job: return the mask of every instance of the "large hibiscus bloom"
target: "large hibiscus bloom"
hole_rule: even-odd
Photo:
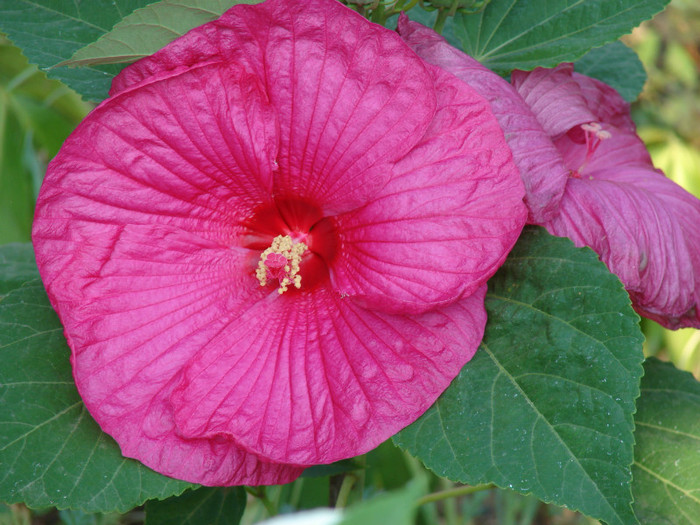
[[[474,353],[483,334],[485,285],[516,240],[526,217],[522,184],[501,130],[486,101],[464,83],[421,60],[395,33],[372,24],[334,0],[272,0],[256,6],[239,6],[123,71],[114,81],[111,96],[84,120],[50,165],[38,201],[33,236],[40,272],[69,339],[76,384],[91,414],[128,455],[165,474],[209,485],[279,483],[294,479],[305,465],[329,462],[368,451],[424,412]]]
[[[552,234],[570,237],[576,245],[591,247],[624,284],[638,313],[670,328],[700,327],[700,201],[655,168],[630,116],[629,106],[614,89],[600,81],[575,73],[572,64],[563,64],[553,69],[538,68],[531,72],[515,71],[512,76],[513,84],[533,110],[561,154],[569,172],[569,176],[558,214],[542,223]]]

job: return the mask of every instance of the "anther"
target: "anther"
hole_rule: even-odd
[[[259,281],[261,286],[266,286],[269,279],[276,279],[279,283],[278,293],[283,294],[291,284],[298,289],[301,287],[301,277],[299,274],[299,267],[303,254],[308,247],[302,242],[295,243],[289,235],[275,237],[270,247],[261,253],[256,272],[256,276]]]

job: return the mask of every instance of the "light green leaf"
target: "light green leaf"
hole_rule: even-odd
[[[193,28],[218,18],[224,11],[237,4],[257,4],[264,0],[164,0],[135,11],[120,22],[110,31],[94,42],[78,50],[71,58],[60,64],[76,66],[132,62],[154,53],[176,38]]]
[[[136,461],[122,457],[117,444],[101,430],[87,412],[74,385],[69,360],[70,351],[64,339],[62,326],[50,305],[42,284],[35,272],[31,280],[25,268],[22,272],[24,284],[7,293],[0,301],[0,500],[11,503],[24,502],[31,507],[77,508],[89,512],[126,511],[152,498],[165,498],[181,492],[192,485],[157,474]],[[0,264],[0,277],[17,261],[26,263],[26,252],[16,253],[14,247],[2,246],[0,261],[10,261],[10,265]]]
[[[456,14],[453,26],[465,52],[499,73],[506,73],[514,69],[530,70],[538,66],[552,67],[562,62],[577,60],[591,49],[616,40],[642,22],[663,9],[669,0],[552,0],[545,2],[533,2],[529,0],[493,0],[478,14]]]
[[[631,102],[637,99],[643,88],[646,80],[646,74],[644,67],[634,51],[621,42],[614,42],[602,47],[593,49],[575,63],[575,71],[600,80],[615,88],[626,101]]]
[[[0,36],[0,244],[11,242],[22,242],[30,240],[31,227],[35,198],[43,176],[46,161],[56,153],[64,140],[87,111],[87,107],[78,96],[58,81],[49,79],[34,66],[29,64],[18,48],[11,46],[7,40]]]
[[[700,384],[689,373],[677,370],[670,363],[664,363],[652,358],[645,363],[645,373],[641,385],[641,396],[637,403],[635,461],[633,471],[634,479],[632,487],[635,499],[634,510],[641,523],[659,525],[696,525],[700,516]]]
[[[550,236],[543,229],[528,227],[500,271],[490,280],[486,304],[489,317],[484,340],[477,353],[429,411],[393,439],[416,456],[439,475],[470,484],[493,483],[574,509],[613,525],[637,523],[631,508],[631,466],[633,459],[633,417],[642,369],[642,339],[637,317],[622,286],[589,249],[576,249],[569,240]]]
[[[32,180],[23,164],[22,154],[27,138],[27,134],[17,131],[22,129],[16,113],[12,108],[10,95],[0,86],[0,243],[17,242],[29,240],[33,215],[34,200]]]
[[[238,525],[245,509],[246,501],[246,494],[244,489],[240,487],[227,488],[203,487],[162,501],[155,500],[147,502],[145,525]]]
[[[383,494],[349,507],[340,525],[412,525],[415,521],[417,499],[424,494],[426,489],[426,479],[418,478],[407,484],[404,488]]]
[[[118,66],[103,66],[77,69],[64,67],[52,67],[68,59],[80,48],[95,41],[101,36],[111,30],[116,23],[136,9],[153,2],[153,0],[91,0],[87,1],[39,0],[0,0],[0,31],[4,32],[24,53],[31,62],[47,72],[49,77],[56,78],[64,82],[89,100],[101,100],[106,97],[113,77],[122,68]]]

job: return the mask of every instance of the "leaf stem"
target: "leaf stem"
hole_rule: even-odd
[[[259,500],[265,508],[269,515],[269,516],[273,516],[277,515],[277,510],[273,504],[268,497],[264,486],[259,487],[245,487],[246,491],[253,496]]]
[[[482,484],[480,485],[469,485],[436,492],[429,494],[418,499],[416,503],[418,506],[454,497],[472,494],[478,492],[495,488],[495,485],[491,484]]]
[[[340,488],[338,494],[335,505],[336,508],[343,508],[347,506],[348,499],[351,491],[354,485],[356,480],[356,476],[349,474],[344,477]]]
[[[445,23],[449,15],[449,11],[445,9],[439,9],[437,17],[435,22],[433,26],[433,30],[439,34],[441,34]]]

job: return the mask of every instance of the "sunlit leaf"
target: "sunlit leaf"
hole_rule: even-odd
[[[0,31],[5,32],[14,43],[20,47],[31,63],[36,64],[51,77],[62,81],[90,100],[100,100],[106,97],[112,78],[122,68],[118,66],[104,66],[84,68],[52,67],[61,62],[68,59],[80,48],[95,41],[101,36],[111,30],[116,23],[136,9],[153,2],[153,0],[91,0],[87,1],[39,0],[2,0],[0,4]]]
[[[636,429],[635,436],[636,440],[633,491],[635,498],[634,509],[641,523],[659,525],[696,525],[700,516],[700,384],[689,373],[677,370],[670,363],[664,363],[652,358],[645,365],[645,373],[641,385],[641,396],[637,403],[638,410],[635,417]]]
[[[642,369],[642,337],[636,315],[621,284],[589,249],[576,249],[569,240],[553,237],[541,229],[527,228],[501,270],[489,282],[487,305],[489,319],[482,347],[431,409],[395,437],[397,443],[419,458],[437,474],[469,484],[493,483],[524,493],[532,493],[540,499],[577,510],[613,525],[636,523],[631,507],[631,466],[633,459],[633,417]]]
[[[417,478],[402,488],[373,498],[350,507],[340,523],[344,525],[411,525],[415,523],[416,504],[419,497],[424,494],[426,488],[424,479]]]
[[[80,49],[68,60],[60,64],[76,66],[117,63],[129,63],[154,53],[176,38],[184,34],[191,29],[217,18],[230,7],[239,4],[257,4],[264,0],[164,0],[135,11],[120,22],[110,31],[94,42]]]

